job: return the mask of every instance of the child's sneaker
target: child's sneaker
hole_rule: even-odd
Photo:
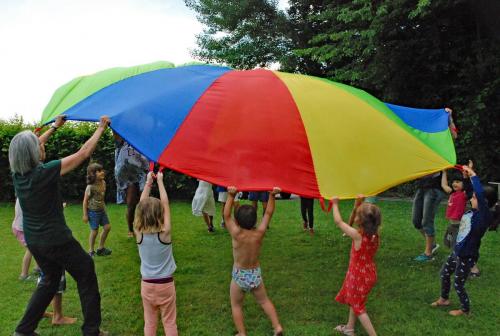
[[[95,255],[95,251],[92,251],[88,253],[90,257],[94,257]]]
[[[28,281],[32,279],[33,278],[29,275],[23,276],[21,275],[17,278],[21,281]]]
[[[98,256],[107,256],[112,254],[112,250],[108,249],[104,247],[100,249],[97,249],[96,254]]]
[[[208,227],[208,232],[212,233],[215,232],[215,229],[213,225],[212,225]]]
[[[303,230],[306,231],[308,230],[308,223],[304,221],[303,224]]]
[[[434,258],[433,256],[429,256],[425,254],[422,254],[418,256],[413,260],[420,262],[426,262],[434,260]]]

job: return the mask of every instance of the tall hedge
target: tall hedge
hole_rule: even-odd
[[[92,135],[96,128],[96,124],[81,122],[68,122],[53,134],[46,145],[47,161],[64,157],[76,152],[88,138]],[[34,130],[34,125],[23,123],[22,119],[14,119],[7,121],[0,120],[0,142],[1,146],[0,159],[0,201],[14,200],[14,193],[8,158],[8,150],[11,139],[19,132],[26,129]],[[107,190],[106,196],[108,202],[114,202],[116,198],[116,187],[114,177],[114,143],[111,131],[106,131],[99,142],[97,147],[90,160],[101,163],[107,172],[106,176]],[[187,199],[193,196],[197,184],[196,180],[182,174],[167,170],[164,173],[165,184],[171,198],[182,199]],[[62,190],[64,199],[74,201],[82,199],[86,184],[85,182],[87,162],[83,164],[77,169],[66,175],[62,179]]]

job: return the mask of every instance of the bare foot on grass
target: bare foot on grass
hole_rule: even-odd
[[[52,325],[68,325],[76,323],[77,319],[78,318],[66,317],[62,317],[57,319],[55,318],[52,319]]]
[[[431,304],[432,307],[439,307],[448,306],[450,305],[450,301],[448,299],[444,299],[440,297],[438,300],[432,303]]]
[[[456,316],[467,315],[469,314],[465,312],[464,311],[460,309],[458,310],[452,310],[448,313],[452,316]]]

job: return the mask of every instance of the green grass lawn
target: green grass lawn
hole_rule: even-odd
[[[435,261],[420,265],[411,260],[424,249],[422,238],[410,223],[411,203],[402,201],[381,201],[383,224],[380,248],[377,257],[378,283],[370,295],[367,310],[379,335],[500,335],[500,306],[498,280],[500,276],[500,233],[487,233],[482,242],[480,265],[482,277],[468,281],[466,287],[470,295],[472,316],[468,317],[449,317],[446,310],[429,308],[429,303],[438,297],[440,292],[439,269],[448,252],[444,247],[439,250]],[[316,235],[312,237],[302,230],[298,200],[277,201],[277,209],[264,243],[261,260],[264,280],[270,296],[275,305],[287,335],[332,335],[334,326],[346,322],[348,308],[333,301],[343,281],[348,263],[350,239],[343,237],[332,221],[331,215],[327,216],[315,205]],[[173,202],[172,210],[174,253],[178,268],[176,274],[178,327],[180,335],[233,335],[235,331],[232,321],[229,297],[232,261],[230,236],[217,225],[217,232],[208,235],[201,218],[192,217],[189,203]],[[95,261],[102,299],[102,328],[112,335],[141,335],[143,323],[140,290],[139,258],[134,241],[126,237],[125,206],[108,205],[108,214],[113,227],[107,245],[114,251],[110,257],[96,257]],[[0,207],[1,261],[3,277],[0,286],[0,335],[10,335],[21,316],[35,286],[35,282],[20,282],[18,278],[23,250],[10,231],[14,205],[2,203]],[[67,315],[78,317],[78,325],[66,327],[52,327],[46,319],[41,322],[38,329],[41,335],[79,335],[82,317],[75,282],[68,276],[68,287],[64,297],[64,310]],[[272,326],[252,297],[248,297],[245,306],[245,321],[249,335],[272,335]],[[87,250],[88,228],[81,220],[81,204],[68,206],[65,216],[75,236]],[[437,217],[437,233],[440,241],[446,225],[443,206]],[[352,202],[344,202],[342,207],[346,218]],[[452,307],[458,307],[458,299],[452,288]],[[365,335],[358,323],[357,335]]]

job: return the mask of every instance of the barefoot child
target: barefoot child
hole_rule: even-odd
[[[141,294],[144,310],[144,336],[156,336],[158,314],[160,310],[165,336],[178,336],[176,321],[176,294],[173,276],[176,266],[172,251],[170,211],[168,198],[163,181],[163,173],[158,171],[157,182],[160,195],[160,199],[149,196],[153,182],[153,172],[148,172],[147,181],[136,209],[134,223],[134,231],[141,261]]]
[[[105,205],[105,194],[106,190],[105,175],[102,165],[95,163],[91,163],[87,168],[87,189],[86,187],[83,203],[83,222],[89,222],[91,230],[89,238],[89,254],[92,258],[94,255],[103,256],[111,255],[112,251],[104,246],[106,239],[111,228],[106,212]],[[94,248],[99,229],[99,226],[103,226],[103,231],[102,231],[99,243],[99,247],[96,252]]]
[[[45,312],[43,316],[52,319],[52,325],[68,325],[76,323],[77,318],[69,317],[64,316],[62,306],[62,302],[63,294],[66,289],[66,281],[65,274],[64,271],[60,279],[57,291],[52,300],[53,312]],[[43,272],[41,272],[37,281],[37,286],[42,286],[47,281]]]
[[[279,322],[277,313],[273,304],[267,295],[265,287],[262,279],[259,258],[260,251],[265,233],[274,211],[275,203],[275,195],[280,192],[280,188],[274,188],[270,195],[268,204],[261,223],[258,228],[255,227],[256,221],[256,210],[253,206],[247,205],[241,205],[235,213],[234,220],[231,215],[231,211],[237,191],[235,187],[228,187],[228,198],[224,210],[224,217],[227,229],[231,235],[232,241],[234,262],[232,274],[232,279],[230,287],[230,295],[233,319],[238,332],[237,336],[246,336],[243,318],[243,301],[246,292],[251,292],[263,309],[271,321],[274,329],[274,335],[282,335],[283,329]]]
[[[443,266],[441,272],[441,297],[430,305],[434,307],[445,306],[450,306],[449,293],[451,284],[450,279],[452,273],[455,273],[454,286],[460,301],[461,309],[456,310],[452,310],[448,313],[453,316],[458,316],[470,313],[470,303],[469,298],[464,286],[471,269],[478,259],[481,240],[492,220],[492,216],[490,212],[489,208],[494,206],[497,199],[496,191],[490,187],[482,187],[479,179],[471,168],[467,166],[463,166],[463,170],[470,178],[474,192],[470,200],[472,210],[466,212],[462,217],[456,243],[454,249]]]
[[[363,203],[365,197],[359,196],[355,202],[354,208],[351,215],[352,221],[360,227],[356,229],[343,221],[339,209],[339,200],[336,196],[333,200],[333,212],[334,220],[338,227],[348,236],[352,238],[352,243],[349,266],[342,288],[335,298],[337,302],[350,305],[348,323],[345,325],[338,325],[335,330],[345,335],[354,335],[354,326],[358,318],[369,336],[377,335],[367,313],[365,306],[368,295],[375,284],[377,279],[376,266],[373,259],[377,251],[379,244],[379,240],[378,229],[381,223],[381,214],[379,209],[376,205],[368,203]]]

